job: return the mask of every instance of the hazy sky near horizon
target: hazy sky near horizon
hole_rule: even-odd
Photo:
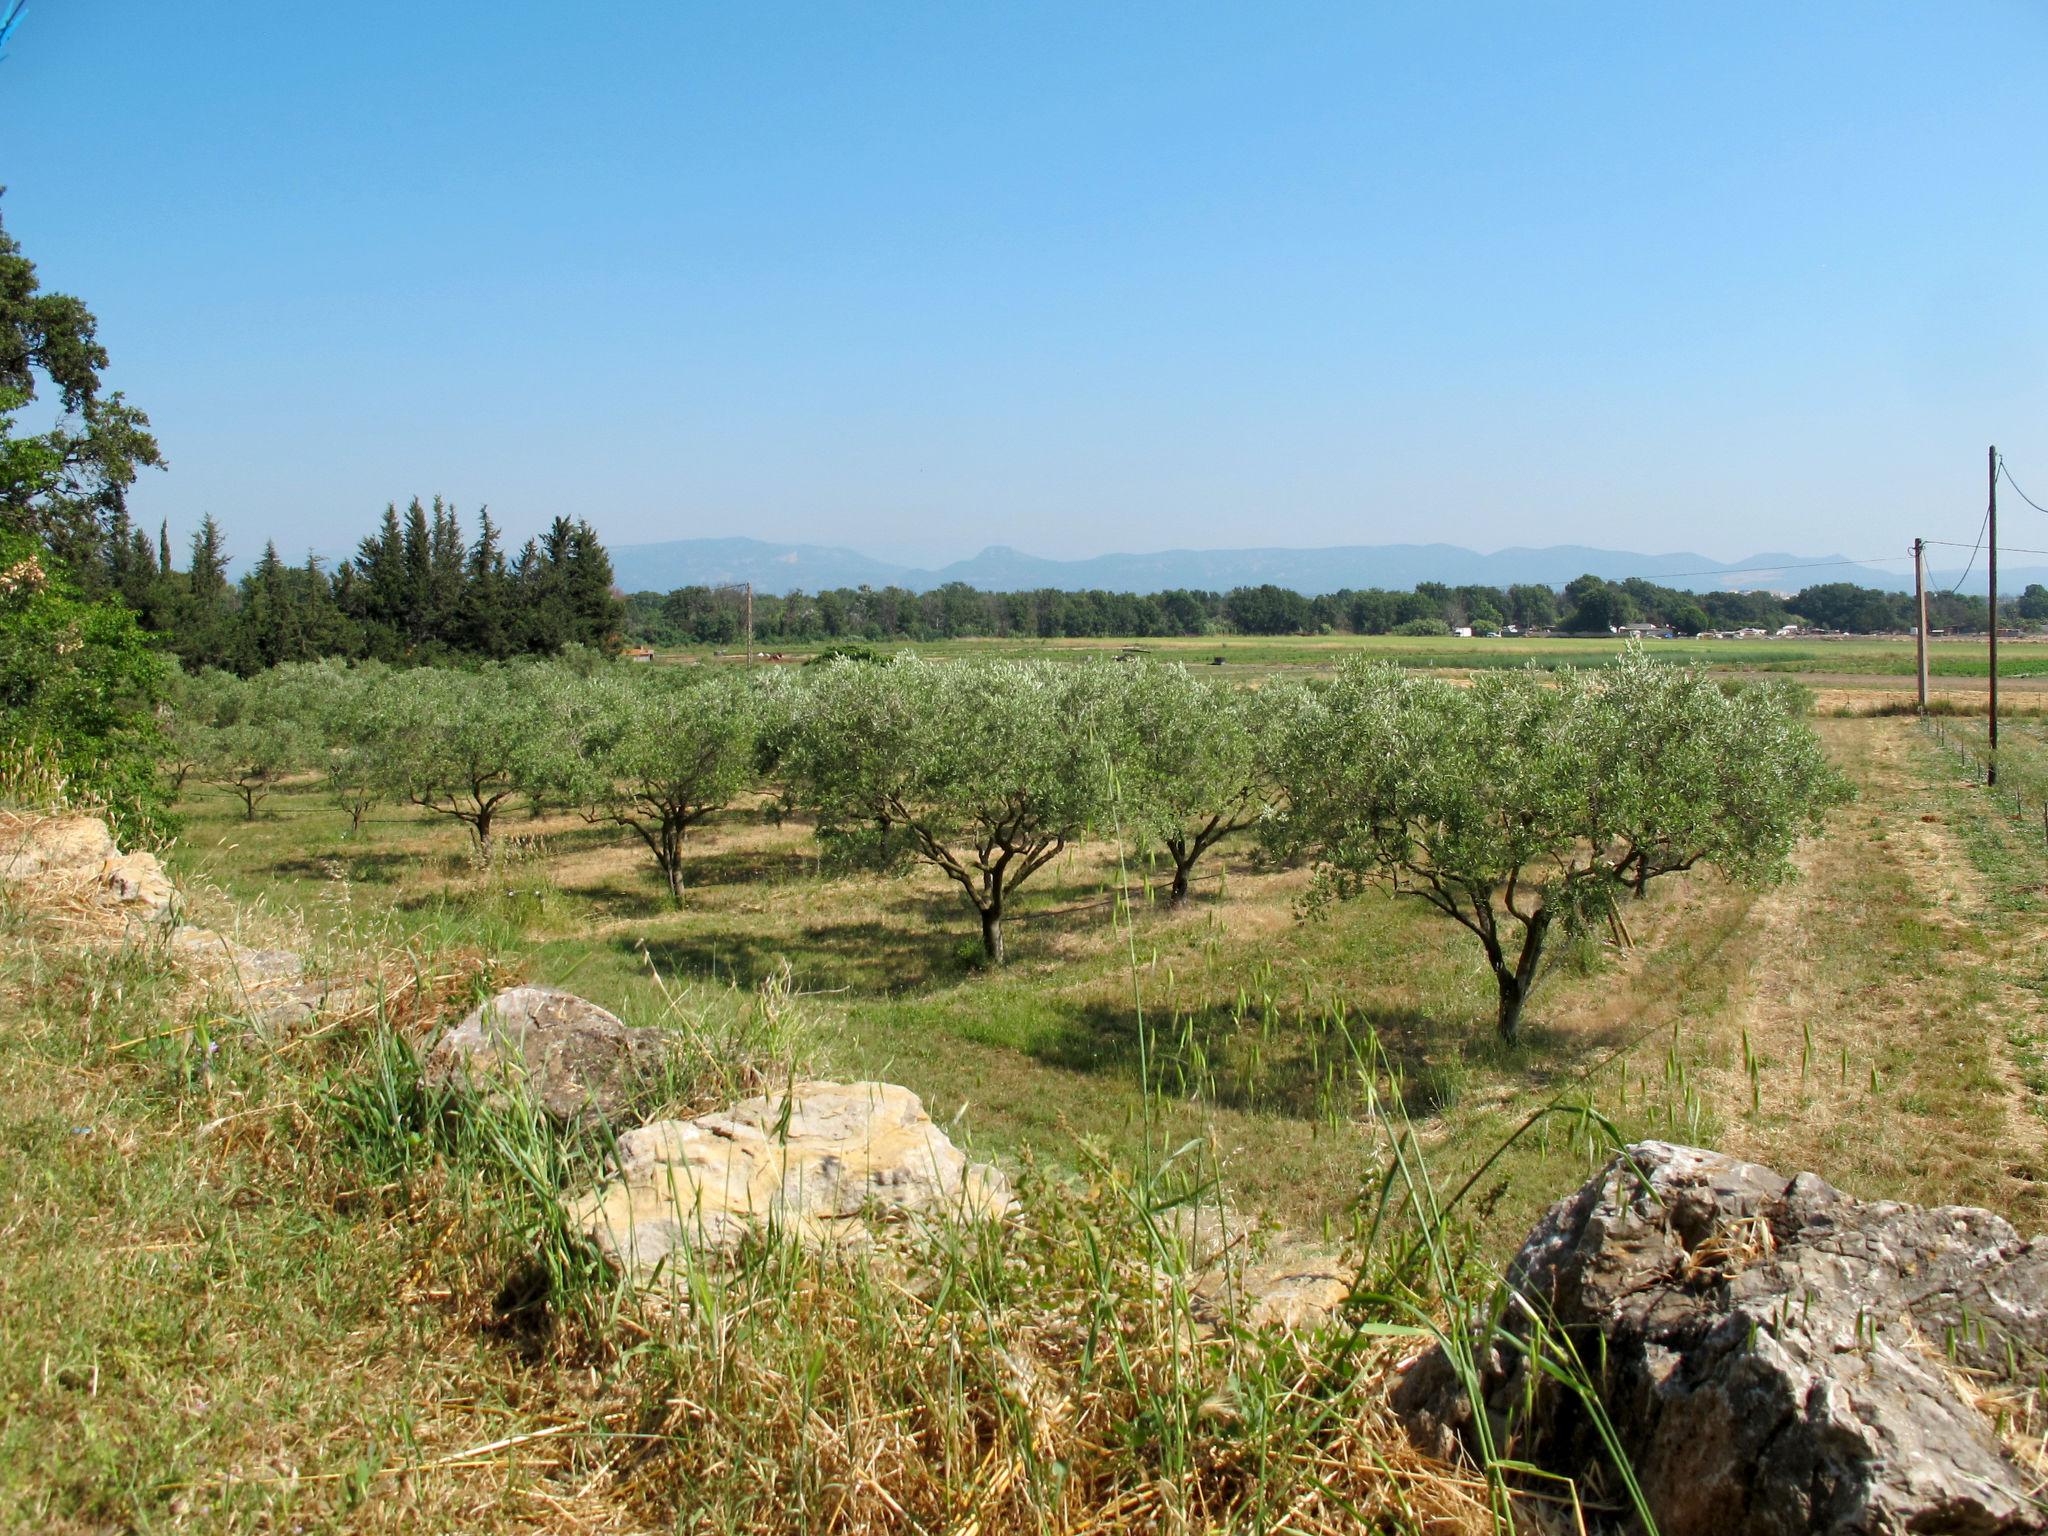
[[[0,209],[46,281],[96,309],[118,384],[151,415],[172,466],[134,495],[137,516],[183,531],[212,510],[237,554],[347,550],[389,500],[441,492],[525,535],[558,511],[588,517],[612,543],[745,534],[935,563],[999,542],[1057,557],[1168,547],[1403,542],[1885,555],[1919,534],[1970,540],[1981,516],[1986,442],[2048,504],[2048,7],[2022,0],[1919,4],[1131,4],[353,5],[33,0],[0,70]],[[2048,548],[2048,519],[2022,510],[2007,540]]]

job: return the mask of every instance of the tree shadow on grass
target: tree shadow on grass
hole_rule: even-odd
[[[621,936],[613,946],[628,955],[644,952],[662,972],[727,981],[753,989],[788,962],[802,990],[843,991],[879,996],[960,980],[974,968],[963,952],[964,923],[949,931],[929,924],[869,918],[806,924],[798,932],[756,933],[727,927],[652,938]]]
[[[350,881],[360,884],[396,885],[418,870],[422,861],[419,853],[402,851],[370,852],[339,849],[325,855],[301,855],[273,860],[265,866],[265,874],[281,877],[324,880],[331,878],[333,865],[339,864]]]
[[[1360,1103],[1359,1075],[1370,1070],[1378,1079],[1378,1092],[1395,1096],[1408,1116],[1435,1115],[1455,1104],[1463,1092],[1473,1057],[1494,1054],[1490,1041],[1461,1021],[1446,1021],[1409,1007],[1351,1009],[1341,1029],[1322,1021],[1287,1018],[1266,1029],[1256,1018],[1234,1019],[1228,1007],[1215,1006],[1176,1018],[1147,1018],[1148,1039],[1141,1034],[1134,1011],[1116,1003],[1088,1003],[1069,1010],[1061,1026],[1039,1037],[1027,1051],[1034,1059],[1069,1071],[1125,1078],[1135,1086],[1149,1073],[1149,1086],[1171,1098],[1192,1098],[1233,1110],[1308,1119],[1355,1112]]]

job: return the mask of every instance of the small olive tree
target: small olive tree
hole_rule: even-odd
[[[979,917],[985,956],[994,965],[1005,959],[1003,919],[1014,892],[1100,817],[1107,799],[1107,756],[1096,721],[1101,692],[1081,668],[1022,662],[933,664],[911,657],[886,665],[839,659],[815,669],[785,748],[785,768],[801,802],[816,810],[822,827],[880,820],[905,831],[918,857],[957,883]]]
[[[1554,925],[1573,933],[1614,917],[1617,896],[1660,875],[1704,863],[1743,883],[1763,886],[1791,875],[1790,853],[1848,793],[1789,694],[1765,690],[1725,692],[1694,672],[1661,666],[1632,651],[1609,671],[1484,673],[1465,686],[1355,661],[1303,709],[1276,744],[1275,762],[1291,807],[1276,835],[1319,858],[1317,896],[1343,895],[1372,882],[1427,902],[1478,937],[1497,986],[1499,1034],[1513,1042]]]
[[[763,692],[745,675],[675,670],[631,672],[622,668],[574,687],[588,698],[571,725],[576,745],[576,776],[560,788],[586,805],[586,816],[630,829],[647,846],[677,905],[683,895],[683,846],[688,829],[727,806],[757,780],[763,721]]]
[[[287,685],[269,673],[247,680],[211,668],[190,679],[180,693],[177,708],[181,718],[173,733],[188,741],[200,780],[238,795],[244,806],[246,819],[254,819],[257,807],[283,779],[306,768],[313,751]]]
[[[467,825],[485,863],[491,862],[495,820],[511,797],[548,776],[547,764],[562,753],[562,720],[547,704],[550,673],[541,665],[492,664],[473,671],[431,667],[388,672],[370,683],[360,716],[373,780],[382,792]]]
[[[1171,902],[1178,907],[1186,901],[1195,864],[1223,838],[1268,816],[1273,798],[1260,744],[1302,697],[1298,687],[1279,683],[1256,690],[1197,677],[1180,665],[1133,661],[1100,670],[1104,692],[1103,731],[1114,763],[1116,812],[1121,823],[1142,848],[1161,848],[1172,861]]]
[[[289,663],[277,666],[254,680],[271,686],[279,711],[292,718],[301,741],[305,767],[318,772],[329,799],[349,817],[351,834],[358,833],[368,808],[380,798],[374,743],[377,731],[373,682],[385,669],[377,662],[355,663],[332,659],[311,663]]]

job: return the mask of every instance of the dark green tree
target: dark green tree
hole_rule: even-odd
[[[104,392],[101,377],[109,362],[91,311],[75,296],[42,291],[34,264],[22,255],[19,244],[0,225],[0,413],[10,413],[38,399],[39,380],[53,389],[60,419],[46,433],[21,435],[0,431],[0,526],[35,538],[71,570],[67,580],[103,582],[102,548],[141,469],[165,462],[142,412],[127,404],[119,391]]]

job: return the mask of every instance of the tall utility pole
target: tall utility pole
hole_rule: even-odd
[[[747,651],[747,660],[750,665],[754,657],[754,597],[753,584],[750,580],[746,585],[745,604],[745,631]]]
[[[1918,710],[1923,716],[1927,711],[1929,671],[1928,646],[1928,611],[1925,572],[1925,540],[1916,537],[1913,548],[1915,568],[1917,621],[1916,634],[1916,663]]]
[[[1998,720],[1998,672],[1997,657],[1998,635],[1997,532],[1997,506],[1998,453],[1994,445],[1988,449],[1988,494],[1987,517],[1989,605],[1989,713],[1987,785],[1995,785],[1997,781]]]

